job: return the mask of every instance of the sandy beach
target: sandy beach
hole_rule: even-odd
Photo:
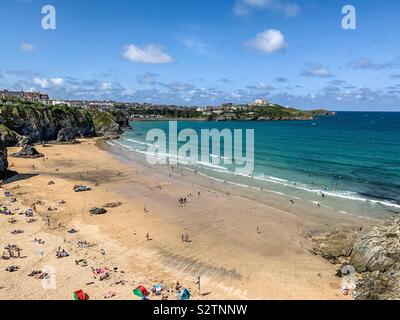
[[[335,277],[336,267],[310,253],[313,237],[339,226],[356,226],[361,223],[357,217],[334,216],[310,204],[292,204],[286,199],[271,195],[262,195],[263,201],[257,201],[258,194],[243,195],[237,187],[209,181],[205,178],[180,168],[169,170],[149,166],[134,159],[129,160],[98,147],[96,140],[88,139],[77,145],[54,145],[36,148],[47,157],[33,160],[9,158],[11,169],[20,173],[7,182],[1,191],[0,203],[16,215],[0,215],[0,239],[1,251],[8,243],[21,247],[21,257],[7,260],[0,259],[0,299],[73,299],[73,292],[82,288],[92,299],[103,299],[109,291],[114,295],[111,299],[138,299],[131,291],[140,284],[149,289],[161,281],[169,290],[168,299],[176,299],[175,286],[177,281],[192,293],[192,299],[349,299],[340,293],[340,278]],[[27,276],[34,270],[54,270],[55,282],[52,287],[47,281]],[[118,201],[122,204],[101,215],[90,215],[89,209]],[[80,184],[90,186],[92,191],[74,192],[73,187]],[[108,275],[103,281],[93,269],[106,268]],[[57,258],[56,253],[59,247],[69,253],[69,257]],[[19,271],[7,272],[6,268],[11,265],[18,266]],[[33,208],[33,218],[21,214]],[[194,282],[201,276],[201,293]],[[187,198],[187,203],[183,205],[179,203],[178,198]],[[16,235],[10,232],[20,229],[24,232]],[[189,241],[182,241],[182,235],[189,235]],[[161,299],[161,296],[151,295],[149,299]],[[36,238],[45,242],[40,244],[32,241]],[[9,148],[9,155],[19,148]],[[73,228],[77,233],[68,233]],[[81,248],[76,245],[81,241]]]

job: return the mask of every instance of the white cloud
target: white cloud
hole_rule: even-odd
[[[301,10],[300,6],[296,3],[292,2],[287,2],[279,0],[236,0],[234,7],[234,13],[239,16],[244,16],[250,14],[251,10],[267,10],[276,12],[280,12],[289,17],[295,16],[299,14]]]
[[[51,79],[36,77],[32,79],[33,83],[43,89],[46,89],[52,87],[59,87],[63,85],[64,83],[64,79],[59,77],[55,78],[49,78]]]
[[[184,38],[186,39],[182,39],[181,41],[186,48],[196,53],[204,55],[209,55],[210,53],[210,46],[207,44],[195,38]]]
[[[102,83],[101,86],[101,90],[105,91],[109,91],[113,89],[112,83]]]
[[[59,77],[58,78],[54,78],[50,79],[50,82],[55,86],[62,86],[64,83],[64,79]]]
[[[48,88],[49,84],[48,80],[44,78],[40,78],[36,77],[33,79],[33,83],[37,85],[42,88]]]
[[[24,52],[31,52],[35,51],[35,49],[34,45],[27,43],[21,43],[20,46],[20,50]]]
[[[128,44],[123,49],[123,57],[128,60],[140,63],[149,64],[165,64],[172,63],[173,61],[172,57],[163,51],[163,48],[157,45],[151,44],[146,45],[142,47],[137,46],[133,44]]]
[[[146,72],[147,73],[137,75],[136,78],[136,79],[139,84],[146,85],[154,85],[158,83],[157,78],[158,80],[159,75],[154,73]]]
[[[384,62],[380,63],[374,62],[370,59],[366,58],[360,58],[358,59],[350,62],[348,65],[354,69],[362,69],[381,70],[390,68],[394,68],[399,66],[399,59],[397,58],[394,60]]]
[[[302,71],[300,74],[301,76],[312,77],[329,78],[334,76],[328,69],[319,64],[309,64],[306,70]]]
[[[285,43],[285,38],[281,31],[273,29],[267,29],[262,32],[257,34],[256,38],[248,42],[248,44],[260,51],[267,53],[272,53],[286,48],[287,46],[286,41]]]

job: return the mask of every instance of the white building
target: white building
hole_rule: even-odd
[[[67,105],[65,106],[71,107],[71,103],[69,101],[61,100],[52,100],[51,103],[54,106],[63,105]]]
[[[253,105],[258,106],[266,106],[270,104],[268,101],[261,99],[256,99],[253,104]]]

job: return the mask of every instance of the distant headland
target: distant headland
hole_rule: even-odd
[[[258,99],[251,103],[242,104],[226,103],[216,106],[209,106],[203,107],[145,103],[129,102],[122,102],[110,100],[97,100],[99,101],[86,100],[50,99],[48,94],[36,92],[12,91],[5,90],[0,92],[0,101],[4,104],[12,104],[18,101],[25,103],[33,103],[37,105],[41,104],[45,106],[60,106],[90,110],[119,112],[130,120],[152,120],[183,119],[217,121],[237,120],[252,121],[291,120],[312,120],[319,116],[333,115],[335,113],[322,109],[304,111],[293,107],[285,106],[262,99]]]

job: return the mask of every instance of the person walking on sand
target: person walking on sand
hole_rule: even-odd
[[[199,276],[196,282],[196,284],[198,287],[199,296],[201,293],[201,277]]]
[[[150,236],[148,232],[146,235],[146,240],[149,241],[150,240]]]

